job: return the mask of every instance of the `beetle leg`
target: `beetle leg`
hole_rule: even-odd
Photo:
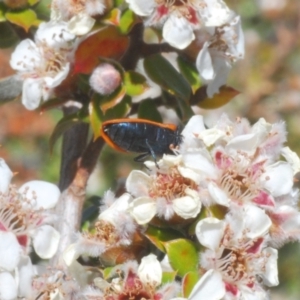
[[[149,152],[145,153],[144,153],[134,158],[134,161],[137,162],[144,162],[144,159],[151,154],[147,153]]]

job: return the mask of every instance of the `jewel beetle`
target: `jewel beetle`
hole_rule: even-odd
[[[161,156],[164,154],[173,154],[172,148],[173,149],[180,145],[182,141],[182,137],[176,125],[172,124],[165,124],[143,119],[116,119],[103,122],[101,130],[101,134],[106,143],[116,150],[123,152],[131,152],[140,153],[142,154],[133,159],[138,162],[143,162],[146,157],[150,155],[152,156],[157,167],[156,156]]]

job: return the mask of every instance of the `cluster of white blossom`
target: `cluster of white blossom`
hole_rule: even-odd
[[[42,100],[46,101],[53,96],[53,89],[61,84],[64,79],[68,76],[72,59],[75,42],[75,35],[68,30],[65,22],[57,22],[51,21],[46,23],[42,23],[39,27],[35,35],[35,43],[30,39],[23,40],[16,48],[12,55],[10,62],[11,67],[18,72],[18,75],[23,82],[22,97],[22,103],[27,109],[32,110],[37,108]]]
[[[33,248],[36,254],[43,259],[49,259],[56,253],[60,235],[52,226],[56,219],[55,215],[52,211],[59,199],[60,195],[59,189],[54,185],[50,183],[42,181],[31,181],[24,184],[18,189],[14,186],[10,184],[13,174],[3,159],[0,159],[0,241],[0,299],[8,300],[20,298],[26,299],[30,299],[34,292],[32,288],[33,277],[38,276],[38,270],[31,264],[30,254]]]
[[[149,26],[162,27],[163,39],[177,49],[183,49],[189,46],[194,39],[201,49],[195,62],[200,76],[207,85],[207,95],[211,97],[218,92],[220,87],[226,83],[227,76],[234,62],[244,57],[244,40],[241,26],[240,17],[230,10],[222,0],[159,1],[155,0],[148,1],[132,0],[127,0],[130,9],[135,13],[145,19],[145,24]],[[94,16],[103,14],[107,9],[112,7],[102,0],[77,1],[70,1],[53,0],[51,4],[51,20],[40,24],[35,35],[35,41],[28,39],[23,40],[17,47],[11,57],[11,67],[18,72],[19,77],[23,81],[22,102],[26,108],[32,110],[37,108],[42,100],[46,101],[53,96],[53,92],[69,74],[74,58],[74,53],[77,47],[88,35],[95,23]]]
[[[244,57],[244,38],[241,26],[240,17],[230,10],[222,0],[182,0],[178,1],[168,0],[151,0],[147,1],[135,0],[126,0],[132,10],[138,15],[144,17],[146,26],[162,27],[162,33],[164,40],[174,47],[180,49],[184,49],[190,45],[192,41],[196,39],[203,44],[196,61],[196,66],[201,77],[207,84],[207,96],[211,97],[218,92],[220,87],[226,83],[227,76],[234,62]]]
[[[18,298],[31,299],[38,296],[42,299],[120,299],[129,295],[149,299],[182,299],[182,288],[178,282],[162,283],[162,272],[172,270],[168,256],[161,262],[152,254],[147,255],[143,247],[146,242],[144,234],[147,226],[159,220],[174,227],[195,223],[195,242],[200,244],[198,267],[200,277],[188,299],[270,299],[266,287],[276,286],[278,282],[277,260],[279,247],[290,241],[300,241],[300,214],[297,207],[298,190],[293,187],[294,175],[300,171],[300,161],[297,155],[288,148],[283,146],[286,138],[285,126],[282,122],[269,124],[263,118],[252,126],[243,118],[232,122],[224,114],[213,128],[206,129],[201,115],[192,117],[182,132],[183,141],[179,148],[174,150],[175,155],[165,155],[158,163],[159,169],[153,161],[146,161],[147,172],[133,170],[126,181],[127,192],[116,199],[112,192],[107,192],[103,200],[99,216],[92,231],[74,234],[74,242],[64,251],[63,258],[66,268],[62,269],[53,266],[48,270],[32,265],[30,258],[31,246],[42,259],[49,259],[55,254],[60,234],[51,226],[57,217],[50,211],[56,204],[60,194],[56,186],[45,182],[35,181],[27,183],[17,190],[10,183],[13,174],[2,159],[0,166],[1,185],[0,210],[0,233],[1,237],[0,252],[0,298],[9,300]],[[103,264],[115,266],[104,277],[96,270],[89,269],[76,260],[80,257],[98,257]],[[136,263],[137,258],[141,259],[140,265]]]
[[[119,299],[129,294],[148,299],[174,299],[183,293],[178,283],[172,282],[166,285],[161,285],[162,269],[171,269],[167,255],[161,264],[153,254],[143,258],[140,266],[133,262],[129,253],[136,257],[135,248],[148,224],[160,220],[172,227],[197,221],[195,232],[196,239],[203,247],[199,254],[199,272],[203,274],[191,293],[188,299],[247,299],[270,299],[266,287],[278,286],[277,249],[286,243],[300,240],[300,214],[297,207],[298,190],[293,187],[294,175],[300,171],[300,161],[297,155],[287,147],[283,147],[286,136],[284,123],[269,124],[263,118],[251,127],[244,118],[232,122],[224,115],[213,128],[206,129],[201,116],[193,116],[182,132],[183,141],[175,155],[165,155],[158,163],[158,169],[153,161],[146,161],[147,172],[133,170],[127,179],[126,186],[128,192],[116,199],[110,191],[104,196],[104,203],[94,229],[91,233],[78,234],[78,240],[65,251],[64,259],[70,269],[81,268],[75,260],[81,255],[97,257],[104,263],[117,265],[110,274],[110,280],[96,277],[93,284],[79,292],[87,299]]]
[[[129,211],[137,223],[143,225],[151,223],[156,217],[178,225],[182,222],[193,219],[199,215],[200,210],[205,208],[206,217],[201,219],[196,225],[195,234],[200,244],[206,249],[200,256],[199,266],[205,273],[194,288],[189,299],[268,299],[268,293],[264,288],[278,285],[277,262],[277,248],[290,241],[300,241],[300,214],[297,207],[298,190],[293,187],[294,175],[300,171],[300,161],[297,155],[287,147],[283,147],[286,137],[284,123],[269,124],[262,118],[251,127],[246,119],[239,119],[232,123],[224,114],[213,128],[206,129],[201,115],[192,117],[182,132],[183,142],[176,156],[165,155],[158,163],[159,169],[150,161],[145,163],[150,172],[132,171],[126,182],[127,191],[135,197],[129,203]],[[223,218],[217,218],[214,213],[217,207]]]

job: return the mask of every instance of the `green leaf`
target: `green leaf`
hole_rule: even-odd
[[[94,139],[95,140],[99,137],[100,137],[102,123],[103,121],[103,114],[101,109],[100,108],[100,101],[99,96],[95,94],[91,101],[89,105],[89,117],[91,126],[93,131]]]
[[[182,281],[183,292],[183,296],[184,298],[188,298],[192,290],[198,281],[200,277],[198,272],[188,272],[184,277]]]
[[[220,88],[220,89],[219,93],[215,94],[214,94],[212,98],[208,98],[206,94],[206,86],[204,86],[198,89],[191,99],[191,105],[197,105],[202,108],[205,109],[215,109],[225,105],[232,100],[235,96],[239,94],[240,92],[231,87],[225,85]]]
[[[148,85],[145,77],[139,73],[134,71],[129,71],[124,73],[124,84],[126,88],[126,93],[131,96],[137,96],[141,94],[149,87]]]
[[[136,22],[136,18],[135,15],[132,10],[128,9],[126,9],[122,15],[120,19],[119,28],[121,33],[123,34],[127,34],[131,29],[135,23]]]
[[[162,284],[166,284],[172,282],[174,282],[175,278],[176,278],[177,272],[173,271],[174,272],[163,272],[162,277]]]
[[[201,82],[199,74],[194,64],[180,56],[178,56],[177,61],[179,68],[182,74],[189,83],[191,86],[193,93],[195,93],[197,89],[201,86]]]
[[[7,8],[1,1],[0,4],[0,22],[6,21],[5,14],[7,10]]]
[[[38,4],[36,5],[34,9],[39,19],[45,20],[49,20],[50,16],[50,11],[52,11],[48,8],[52,6],[51,5],[52,0],[40,0]]]
[[[177,104],[177,113],[180,119],[184,122],[189,120],[194,114],[193,109],[192,111],[191,106],[182,99],[178,97],[175,97]]]
[[[108,267],[104,269],[103,272],[103,278],[106,279],[110,278],[111,277],[113,272],[114,272],[115,268],[116,267]]]
[[[175,95],[188,102],[191,94],[191,88],[189,84],[183,76],[173,67],[171,63],[160,54],[156,54],[149,56],[144,59],[144,66],[145,70],[150,78],[168,92]]]
[[[73,114],[63,118],[57,123],[55,128],[50,137],[49,144],[51,153],[52,151],[54,146],[56,142],[60,137],[63,134],[69,129],[74,126],[74,125],[82,122],[78,115],[80,114],[76,113],[74,114]]]
[[[104,115],[108,109],[111,109],[121,102],[124,97],[126,92],[126,88],[123,86],[121,86],[115,90],[112,94],[106,96],[102,96],[101,99],[100,103],[100,107]]]
[[[5,15],[6,19],[12,23],[17,25],[21,27],[27,32],[31,26],[35,26],[37,27],[41,22],[42,21],[38,19],[36,13],[31,9],[28,9],[20,11],[15,11],[7,12]]]
[[[131,108],[131,97],[125,95],[121,102],[113,107],[113,108],[106,111],[105,116],[105,120],[107,120],[121,118],[127,115],[129,112]]]
[[[178,239],[179,235],[180,234],[176,231],[171,229],[163,229],[151,226],[149,226],[146,231],[145,234],[145,235],[160,251],[165,252],[166,252],[165,246],[164,243],[173,240]]]
[[[116,8],[114,8],[108,12],[105,16],[103,20],[103,23],[118,26],[120,22],[120,20],[121,13],[120,9]]]
[[[189,272],[196,272],[198,269],[198,252],[195,244],[188,240],[184,239],[178,239],[167,242],[164,242],[163,244],[167,251],[167,254],[169,258],[170,263],[173,269],[178,271],[178,275],[182,277]]]
[[[157,108],[153,99],[146,99],[141,102],[138,109],[138,116],[139,118],[151,120],[157,122],[162,122],[162,118],[161,115],[157,109]]]
[[[31,6],[32,6],[38,3],[40,1],[38,0],[28,0],[28,4]]]
[[[9,23],[10,22],[0,22],[0,48],[7,48],[12,47],[18,43],[19,42],[19,38],[18,36],[12,27]]]

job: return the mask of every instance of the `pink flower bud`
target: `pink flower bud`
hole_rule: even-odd
[[[121,81],[121,75],[117,69],[113,66],[107,63],[104,63],[95,68],[90,78],[89,82],[92,89],[102,95],[106,95],[110,94],[120,85]]]

